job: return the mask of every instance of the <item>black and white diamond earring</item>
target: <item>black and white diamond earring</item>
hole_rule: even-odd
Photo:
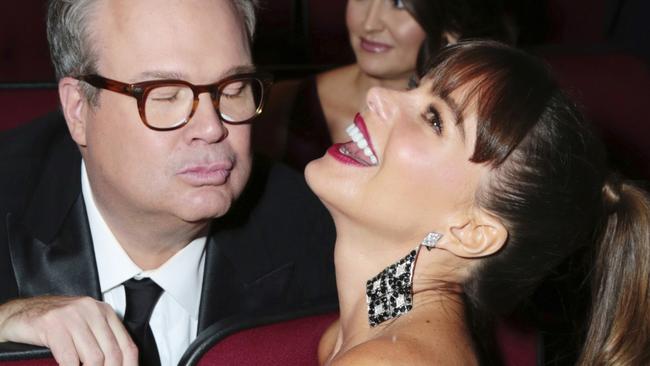
[[[442,234],[435,232],[429,232],[422,242],[421,245],[425,246],[427,249],[429,251],[435,247],[438,241],[442,238]]]
[[[387,267],[374,277],[367,281],[366,286],[366,298],[368,309],[368,317],[370,326],[373,327],[387,320],[395,318],[406,313],[412,309],[413,296],[412,291],[412,282],[415,262],[420,250],[422,246],[426,247],[428,251],[432,250],[443,235],[435,232],[430,232],[418,246],[397,262]]]

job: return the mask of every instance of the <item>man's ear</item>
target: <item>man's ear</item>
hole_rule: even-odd
[[[450,236],[441,247],[460,257],[467,258],[478,258],[488,256],[497,252],[504,246],[508,237],[508,232],[500,219],[493,215],[481,209],[476,208],[467,219],[452,225],[449,229]]]
[[[69,77],[64,77],[59,81],[58,86],[59,95],[62,107],[62,111],[64,116],[71,136],[76,143],[81,146],[86,146],[86,112],[88,102],[80,89],[79,80]]]

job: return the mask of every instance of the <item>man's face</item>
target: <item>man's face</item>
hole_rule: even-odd
[[[251,166],[250,145],[250,125],[223,125],[212,105],[209,94],[201,94],[195,114],[186,126],[173,131],[157,131],[147,128],[139,117],[136,98],[100,89],[97,107],[86,109],[84,140],[76,139],[81,146],[95,198],[104,215],[126,215],[136,224],[140,222],[168,224],[188,222],[200,222],[225,214],[233,201],[241,192],[249,176]],[[160,79],[181,79],[196,84],[214,83],[239,69],[251,66],[250,52],[243,25],[229,0],[109,0],[99,4],[90,23],[90,41],[97,55],[97,73],[104,77],[130,83]]]

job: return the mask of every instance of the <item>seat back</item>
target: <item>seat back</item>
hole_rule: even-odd
[[[543,365],[543,352],[540,352],[543,348],[542,338],[538,330],[512,318],[502,319],[498,321],[495,329],[498,349],[502,355],[503,366],[528,366]]]
[[[603,43],[606,39],[609,19],[608,18],[606,0],[546,0],[546,5],[548,8],[550,24],[549,27],[550,33],[546,42],[551,43],[576,44]]]
[[[328,313],[252,328],[232,335],[215,344],[201,359],[198,363],[199,366],[219,365],[279,365],[318,365],[317,352],[318,344],[321,336],[329,325],[337,319],[338,313]]]
[[[45,19],[47,0],[31,0],[27,1],[0,1],[0,82],[49,81],[54,80],[54,72],[50,57],[46,36]]]
[[[50,357],[51,358],[37,358],[18,360],[12,360],[4,361],[0,360],[0,365],[5,366],[57,366],[58,364],[54,358]]]
[[[0,109],[2,112],[2,117],[0,117],[0,131],[6,130],[20,125],[42,115],[55,110],[59,104],[58,94],[56,89],[52,88],[12,88],[0,89]]]
[[[563,85],[580,104],[588,118],[599,132],[607,145],[615,165],[630,177],[650,179],[650,145],[647,141],[650,136],[650,112],[647,107],[650,96],[650,70],[644,62],[633,55],[612,51],[582,51],[574,49],[554,50],[543,50],[542,55],[549,63]]]
[[[43,366],[58,365],[48,349],[41,347],[34,346],[9,342],[2,342],[0,345],[0,366],[32,366],[45,365]]]
[[[203,331],[191,345],[179,363],[179,366],[246,365],[282,366],[289,365],[318,366],[317,351],[320,338],[324,332],[338,317],[338,312],[332,311],[331,307],[255,318],[237,316],[220,322]],[[540,336],[534,329],[510,320],[498,322],[496,331],[497,341],[505,366],[534,366],[542,363],[538,361],[540,345]],[[46,349],[16,344],[0,344],[0,366],[11,366],[57,365],[55,361]]]
[[[5,366],[57,366],[58,364],[54,358],[41,358],[39,359],[13,360],[11,361],[0,361],[0,365]]]
[[[193,343],[179,364],[187,366],[236,365],[240,366],[255,365],[277,366],[284,365],[318,366],[317,351],[320,338],[328,326],[338,318],[338,312],[329,312],[292,318],[291,314],[269,319],[259,318],[260,326],[255,325],[256,321],[236,321],[211,327]],[[535,330],[510,321],[503,321],[498,323],[496,332],[498,345],[503,357],[504,366],[538,366],[538,349],[540,342],[539,334]],[[281,317],[289,318],[282,322]],[[269,320],[278,321],[273,323],[268,323]]]

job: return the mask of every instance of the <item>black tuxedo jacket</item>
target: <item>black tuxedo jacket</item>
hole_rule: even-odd
[[[206,262],[199,317],[199,331],[224,318],[245,313],[255,314],[336,301],[333,261],[334,228],[329,214],[308,188],[299,174],[287,168],[255,159],[252,176],[243,193],[226,216],[214,220],[206,248]],[[61,113],[54,113],[20,128],[0,134],[0,304],[17,297],[27,297],[46,294],[85,295],[101,299],[96,263],[80,185],[80,153],[68,133]]]

